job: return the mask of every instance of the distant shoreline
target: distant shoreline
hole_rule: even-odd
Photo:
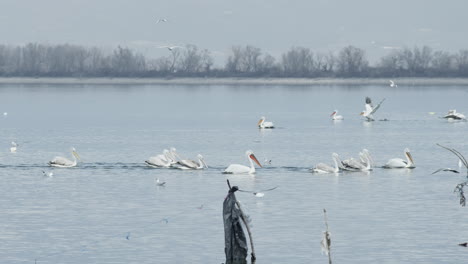
[[[291,85],[306,86],[349,85],[389,85],[389,79],[379,78],[315,78],[311,79],[301,78],[175,78],[171,79],[167,78],[49,78],[26,78],[12,77],[10,78],[4,77],[0,79],[0,84],[125,84],[148,85],[152,84],[165,85]],[[468,85],[468,78],[394,78],[395,83],[401,86],[447,85]]]

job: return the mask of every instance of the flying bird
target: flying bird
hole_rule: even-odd
[[[365,116],[367,121],[374,121],[373,116],[373,115],[380,107],[383,102],[384,102],[385,98],[376,106],[374,107],[370,98],[371,97],[366,97],[365,102],[366,102],[365,106],[365,110],[360,113],[360,115]]]
[[[160,46],[157,48],[166,48],[170,51],[172,51],[177,48],[185,48],[181,46]]]
[[[156,24],[162,22],[167,22],[168,20],[164,18],[160,19],[157,19]]]
[[[242,190],[239,189],[238,191],[243,192],[251,193],[255,196],[258,197],[262,197],[266,194],[263,193],[265,192],[274,190],[279,187],[278,186],[268,189],[256,191],[252,191]]]
[[[458,173],[460,172],[454,169],[448,168],[441,168],[437,170],[430,174],[433,174],[437,173],[441,171],[453,172],[454,173]]]

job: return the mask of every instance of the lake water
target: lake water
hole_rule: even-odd
[[[466,172],[430,174],[440,167],[458,168],[455,155],[435,145],[441,143],[468,154],[467,122],[448,122],[439,117],[452,108],[468,115],[468,88],[464,86],[424,86],[391,88],[387,86],[288,86],[156,85],[4,85],[0,86],[0,113],[7,112],[7,116],[0,116],[0,263],[150,263],[223,263],[225,258],[222,204],[227,192],[226,179],[243,190],[259,190],[279,186],[260,198],[248,193],[236,193],[250,217],[258,263],[328,263],[327,257],[321,254],[320,243],[325,226],[322,209],[327,208],[332,242],[332,258],[335,263],[464,263],[468,257],[468,250],[457,245],[468,240],[468,208],[461,207],[453,190],[456,184],[465,180]],[[379,166],[391,158],[402,157],[405,146],[411,149],[417,168],[392,170],[377,168],[370,172],[343,173],[336,175],[314,175],[308,170],[320,162],[332,164],[331,154],[336,151],[342,158],[355,157],[361,149],[367,148]],[[182,157],[194,159],[197,153],[202,153],[210,168],[202,171],[184,171],[173,169],[156,169],[145,166],[144,160],[174,146]],[[232,163],[248,164],[244,151],[252,149],[261,162],[271,159],[271,164],[257,170],[255,176],[221,174]],[[76,168],[52,169],[46,165],[56,155],[70,157],[70,147],[75,147],[83,160]],[[374,117],[390,121],[365,122],[359,114],[363,109],[365,96],[370,96],[375,103],[387,98]],[[275,123],[277,129],[262,131],[255,125],[261,115]],[[330,113],[336,109],[345,117],[341,122],[330,121]],[[9,152],[11,140],[20,144],[16,154]],[[166,182],[165,188],[154,185],[156,177]],[[42,170],[55,173],[52,178],[44,177]]]

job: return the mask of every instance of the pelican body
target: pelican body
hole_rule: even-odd
[[[257,159],[251,150],[247,150],[249,151],[246,151],[246,156],[249,161],[250,165],[250,167],[244,165],[236,164],[232,164],[227,167],[224,172],[224,173],[235,174],[254,174],[255,172],[255,168],[253,162],[254,161],[259,167],[263,167],[262,166]]]
[[[200,154],[197,155],[198,161],[188,160],[181,160],[177,162],[178,167],[176,168],[181,169],[185,169],[183,170],[192,169],[199,170],[201,169],[208,168],[204,160],[204,157]]]
[[[265,121],[266,118],[263,115],[260,120],[259,120],[257,124],[260,129],[270,129],[274,128],[274,126],[273,122]]]
[[[10,152],[12,153],[16,153],[17,149],[17,145],[18,146],[16,142],[11,142],[12,146],[11,148],[10,146]]]
[[[72,153],[73,161],[63,157],[58,156],[49,161],[48,164],[53,167],[58,167],[62,168],[75,167],[77,164],[77,159],[81,160],[81,159],[77,152],[75,148],[72,148],[71,153]]]
[[[339,162],[338,154],[333,152],[332,157],[335,166],[333,167],[323,163],[319,163],[313,168],[313,172],[318,173],[336,173],[340,172],[340,169],[338,164]]]
[[[454,108],[453,110],[449,110],[448,112],[443,118],[449,119],[460,120],[466,120],[466,119],[465,115],[462,114],[457,112]]]
[[[366,97],[366,99],[365,110],[360,113],[360,115],[365,116],[367,121],[374,121],[373,114],[378,110],[385,99],[385,97],[377,106],[373,107],[371,99],[368,97]]]
[[[339,115],[338,114],[338,110],[336,110],[331,114],[332,120],[343,120],[343,116]]]
[[[409,149],[407,148],[405,148],[404,153],[406,160],[399,158],[394,158],[389,160],[383,167],[386,168],[415,168],[414,162],[411,154]]]
[[[341,162],[342,166],[341,169],[347,171],[368,171],[372,170],[372,160],[367,150],[364,149],[363,152],[359,152],[359,160],[352,158],[345,160]]]
[[[151,157],[147,160],[145,162],[148,166],[152,167],[161,168],[168,168],[174,163],[171,156],[169,152],[169,150],[165,149],[163,150],[163,154],[160,154],[156,156]]]

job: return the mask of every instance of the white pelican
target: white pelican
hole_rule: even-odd
[[[204,160],[204,157],[200,154],[198,154],[197,157],[198,158],[198,162],[191,160],[181,160],[176,163],[179,165],[177,168],[182,169],[201,169],[208,168]]]
[[[405,157],[406,155],[406,160],[404,160],[400,158],[394,158],[389,160],[383,167],[386,168],[415,168],[414,162],[411,154],[409,149],[405,147],[404,152]]]
[[[17,145],[18,147],[17,143],[13,142],[11,142],[12,146],[11,148],[10,146],[10,152],[12,153],[16,153],[17,149]]]
[[[357,160],[353,158],[352,158],[342,161],[341,164],[343,165],[342,170],[351,171],[367,171],[372,170],[371,161],[370,156],[363,153],[360,153],[359,158],[361,159]]]
[[[377,106],[373,107],[371,100],[369,97],[366,97],[366,99],[365,110],[359,114],[361,115],[365,117],[366,117],[367,121],[374,121],[373,117],[372,115],[378,110],[385,99],[385,97]]]
[[[332,120],[343,120],[343,116],[339,115],[338,114],[338,110],[336,110],[331,114]]]
[[[264,129],[269,129],[274,128],[274,126],[273,122],[265,121],[265,117],[263,115],[260,120],[259,120],[257,124],[259,128]]]
[[[152,167],[156,167],[159,168],[161,167],[168,168],[173,164],[175,163],[172,158],[170,154],[169,150],[165,149],[163,150],[163,154],[160,154],[156,156],[151,157],[147,160],[144,162],[148,165]]]
[[[333,162],[334,160],[335,167],[333,167],[323,163],[319,163],[313,168],[313,172],[318,173],[337,173],[340,171],[339,162],[339,158],[337,153],[333,153],[332,156]]]
[[[232,164],[227,167],[223,173],[240,174],[246,173],[251,174],[255,173],[255,168],[253,162],[254,160],[260,168],[262,166],[257,159],[251,150],[247,150],[249,151],[246,151],[246,156],[250,163],[250,167],[238,164]]]
[[[48,164],[53,167],[59,167],[64,168],[73,167],[77,165],[77,159],[81,160],[81,159],[77,152],[75,148],[72,148],[71,151],[73,159],[73,161],[63,157],[58,157],[58,156],[49,161]]]
[[[462,113],[457,113],[455,109],[451,110],[447,111],[449,112],[442,118],[450,119],[459,120],[466,120],[466,119],[465,115],[461,114]]]
[[[394,88],[399,87],[393,82],[395,81],[389,80],[390,84],[390,87],[396,87]]]

